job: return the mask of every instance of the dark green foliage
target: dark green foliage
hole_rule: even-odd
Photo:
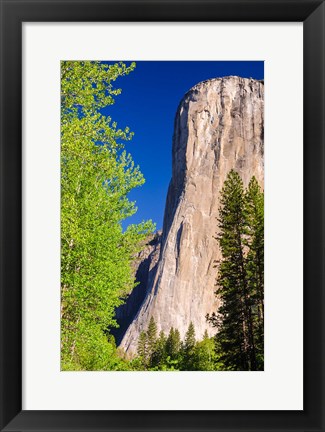
[[[157,337],[157,327],[155,321],[153,317],[151,317],[148,328],[147,333],[147,338],[148,354],[150,358],[151,358],[154,351],[156,347]]]
[[[254,176],[249,184],[246,196],[246,210],[248,225],[248,234],[247,245],[249,249],[247,256],[247,274],[249,289],[252,301],[252,316],[254,328],[255,345],[257,361],[257,369],[263,369],[264,345],[264,195],[259,186]]]
[[[243,249],[244,245],[243,241],[246,230],[246,224],[244,210],[244,190],[241,178],[235,171],[231,171],[224,184],[221,194],[219,214],[219,234],[218,238],[223,258],[219,266],[216,294],[221,298],[222,304],[218,311],[219,316],[221,320],[220,324],[212,320],[213,324],[217,324],[219,331],[218,337],[221,343],[226,367],[235,370],[248,370],[255,361],[254,341],[252,341],[252,330],[249,326],[249,317],[250,309]]]
[[[161,331],[157,340],[156,343],[155,349],[152,355],[151,362],[151,367],[156,368],[154,367],[158,367],[161,365],[165,364],[167,357],[166,343],[167,339],[163,331]]]
[[[157,327],[155,321],[153,317],[151,317],[149,323],[147,331],[141,331],[138,342],[137,353],[141,360],[142,365],[145,367],[149,366],[153,366],[154,361],[154,357],[157,357],[158,340],[157,339]],[[160,337],[160,345],[164,337],[163,333]]]
[[[179,331],[171,328],[167,339],[163,331],[161,331],[157,339],[157,327],[153,318],[151,318],[149,324],[147,332],[143,331],[140,335],[138,343],[138,348],[137,352],[142,365],[143,369],[148,370],[179,370],[179,366],[181,343]]]
[[[145,367],[148,365],[149,356],[148,353],[148,340],[147,333],[144,331],[143,330],[140,334],[138,342],[137,353],[140,359],[142,366]]]
[[[195,335],[195,331],[193,323],[191,322],[185,335],[184,346],[184,351],[187,352],[192,352],[195,346],[196,342]]]
[[[264,256],[262,251],[264,246],[264,227],[263,196],[255,178],[252,179],[247,192],[245,192],[241,178],[233,169],[228,175],[221,192],[219,215],[219,232],[218,239],[223,258],[219,264],[216,295],[221,299],[221,305],[218,312],[206,317],[218,330],[216,337],[216,351],[218,362],[227,370],[259,370],[263,368],[263,330],[264,326],[263,313],[263,305],[264,287],[263,283],[264,271]]]
[[[172,360],[176,360],[179,358],[179,354],[181,346],[181,341],[180,334],[178,330],[179,329],[174,329],[173,326],[170,330],[166,343],[166,353]]]
[[[141,332],[138,344],[138,358],[131,360],[131,367],[135,370],[168,371],[175,371],[179,370],[184,371],[205,370],[212,371],[219,367],[215,351],[214,339],[209,337],[207,332],[204,333],[203,341],[197,342],[195,338],[195,331],[193,323],[190,323],[189,327],[182,343],[178,329],[171,328],[167,338],[162,330],[157,338],[155,339],[154,350],[150,352],[148,348],[149,333],[149,327],[156,330],[156,326],[153,319],[151,319],[148,328],[147,332]]]
[[[184,370],[193,370],[194,368],[194,358],[196,342],[195,335],[195,330],[192,321],[189,325],[187,332],[186,331],[184,342],[182,348],[182,366]]]

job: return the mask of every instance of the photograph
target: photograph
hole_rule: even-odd
[[[61,371],[211,371],[264,371],[264,61],[148,61],[104,60],[61,60],[61,123],[60,135],[61,143],[61,271],[60,334]]]
[[[248,432],[325,432],[324,268],[325,170],[324,156],[325,76],[325,0],[204,0],[151,0],[64,0],[0,0],[1,99],[1,244],[0,431],[89,432]]]

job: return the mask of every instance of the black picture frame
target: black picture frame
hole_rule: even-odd
[[[0,264],[1,286],[0,381],[1,385],[0,426],[1,431],[172,431],[325,431],[324,413],[325,409],[324,386],[325,379],[324,330],[325,317],[324,270],[324,69],[324,25],[325,11],[324,0],[180,0],[172,1],[118,0],[65,0],[0,0],[1,10],[1,187],[1,235]],[[304,411],[26,411],[22,410],[22,144],[22,22],[68,22],[72,21],[90,22],[105,21],[169,21],[272,22],[303,21],[304,76],[304,234]]]

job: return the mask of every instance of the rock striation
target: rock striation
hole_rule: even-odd
[[[211,335],[216,331],[207,324],[205,315],[216,310],[219,305],[214,295],[216,274],[215,261],[220,259],[220,251],[216,240],[219,194],[228,173],[233,168],[241,175],[246,187],[253,174],[262,186],[264,179],[264,82],[251,79],[231,76],[212,79],[197,84],[186,93],[178,108],[175,120],[172,153],[172,175],[166,201],[162,236],[159,242],[159,259],[157,259],[158,249],[154,251],[155,256],[154,265],[150,264],[151,268],[141,303],[124,335],[121,346],[125,351],[132,353],[136,351],[138,337],[141,331],[146,329],[151,316],[155,319],[158,329],[168,333],[171,327],[177,328],[183,338],[191,320],[195,327],[197,338],[201,339],[205,330]]]

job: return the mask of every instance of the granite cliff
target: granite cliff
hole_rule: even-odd
[[[214,331],[206,322],[205,315],[217,309],[218,303],[214,295],[216,272],[214,261],[220,259],[220,251],[216,240],[219,199],[219,193],[229,171],[234,168],[241,176],[246,187],[253,174],[262,186],[264,179],[264,82],[255,80],[232,76],[208,80],[197,84],[186,93],[178,108],[175,120],[172,153],[172,175],[167,196],[162,234],[151,251],[148,247],[138,265],[138,272],[143,270],[141,290],[140,294],[132,293],[128,301],[120,313],[125,318],[122,332],[120,336],[122,349],[130,353],[135,352],[139,333],[146,328],[152,315],[155,319],[158,329],[168,333],[172,326],[179,329],[182,338],[192,320],[194,324],[197,338],[201,339],[206,328],[211,336]]]

